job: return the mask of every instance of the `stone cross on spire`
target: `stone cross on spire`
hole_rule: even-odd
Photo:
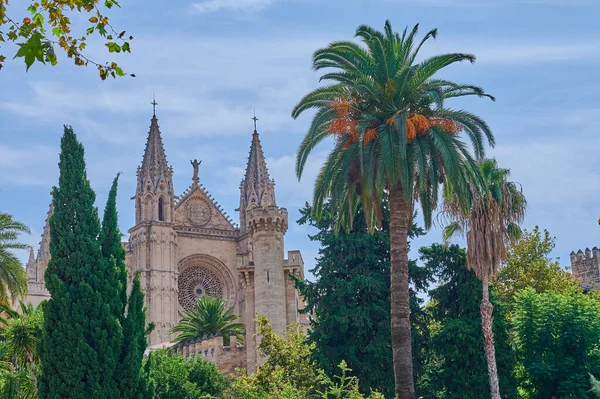
[[[255,129],[252,137],[252,141],[245,175],[241,185],[241,190],[240,207],[243,208],[255,206],[276,206],[274,187],[274,181],[270,179],[262,147],[256,127],[256,122],[258,119],[255,115],[252,119],[255,124]]]
[[[154,115],[152,119],[141,166],[138,170],[138,191],[142,192],[147,190],[149,186],[152,191],[156,191],[162,183],[168,188],[167,191],[170,192],[172,188],[172,170],[168,164],[156,115]],[[157,101],[153,101],[154,107]]]
[[[152,100],[151,105],[153,105],[153,115],[156,116],[156,111],[155,113],[156,105],[157,105],[159,104],[155,101],[155,97],[153,92],[153,102]]]
[[[251,118],[254,122],[254,131],[257,132],[257,123],[255,123],[259,120],[256,116],[255,111],[254,109],[254,114],[253,118]]]

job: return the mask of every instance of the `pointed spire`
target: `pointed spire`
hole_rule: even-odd
[[[50,237],[49,220],[53,213],[53,204],[51,201],[45,222],[45,224],[41,238],[40,245],[37,255],[37,262],[43,261],[47,261],[50,256],[49,249]]]
[[[156,115],[154,114],[152,118],[145,150],[141,167],[138,170],[138,189],[143,192],[149,184],[152,191],[156,191],[162,181],[165,185],[167,191],[171,192],[171,183],[172,171],[168,164]]]
[[[35,259],[35,254],[33,248],[30,248],[29,258],[27,263],[26,266],[26,270],[27,276],[29,281],[34,281],[36,280],[37,270],[37,263]]]
[[[31,265],[35,263],[35,256],[34,249],[32,248],[30,248],[29,258],[27,264],[27,266]]]
[[[270,179],[261,143],[259,137],[258,132],[254,130],[245,176],[241,183],[241,192],[240,207],[243,208],[253,206],[271,206],[276,204],[274,189],[274,181]],[[255,115],[252,119],[256,122],[257,119]]]

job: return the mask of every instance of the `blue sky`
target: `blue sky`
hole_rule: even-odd
[[[57,182],[59,141],[64,123],[72,125],[86,148],[88,175],[97,194],[98,207],[103,208],[109,186],[117,171],[122,173],[118,203],[121,229],[125,231],[132,226],[136,167],[140,164],[152,112],[152,92],[156,93],[158,117],[168,158],[174,169],[174,187],[179,194],[191,184],[190,159],[201,159],[200,180],[236,221],[240,185],[251,141],[253,108],[259,119],[258,126],[270,173],[275,180],[278,204],[290,210],[290,227],[286,237],[286,249],[301,249],[308,269],[314,265],[318,247],[307,239],[308,227],[295,225],[300,207],[311,198],[313,181],[329,146],[319,147],[309,162],[305,176],[299,183],[294,174],[295,151],[307,127],[310,115],[292,121],[289,111],[305,93],[318,86],[319,75],[311,70],[311,53],[334,40],[351,40],[357,26],[364,23],[380,29],[387,18],[398,32],[419,22],[422,32],[438,27],[439,38],[423,49],[423,56],[450,51],[474,53],[478,62],[452,66],[441,76],[479,85],[498,98],[495,102],[480,99],[454,102],[453,107],[470,109],[489,121],[498,145],[488,153],[512,171],[512,179],[522,184],[529,203],[525,227],[541,226],[558,238],[554,254],[567,266],[571,250],[598,245],[600,206],[599,161],[597,132],[600,120],[600,81],[595,78],[600,64],[600,2],[580,0],[217,0],[181,1],[121,0],[122,8],[111,14],[113,25],[133,35],[132,54],[118,57],[125,70],[138,76],[102,82],[92,68],[76,68],[64,60],[55,68],[34,65],[27,73],[21,60],[10,61],[0,72],[0,209],[32,227],[32,235],[23,239],[37,248],[53,185]],[[440,231],[435,228],[411,245],[413,256],[419,246],[441,240]],[[90,43],[88,56],[101,62],[110,58],[99,42]],[[13,48],[3,46],[2,50],[12,58]]]

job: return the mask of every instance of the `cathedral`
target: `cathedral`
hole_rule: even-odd
[[[155,112],[151,122],[142,162],[137,171],[137,184],[135,194],[135,225],[129,229],[129,240],[124,243],[130,282],[135,271],[140,271],[141,284],[145,294],[148,322],[154,322],[155,328],[148,339],[151,349],[171,345],[172,337],[168,332],[181,318],[184,310],[194,306],[196,299],[205,295],[223,297],[247,327],[244,342],[235,348],[220,348],[222,341],[211,337],[195,344],[191,353],[186,346],[185,355],[193,353],[220,361],[217,355],[235,357],[231,362],[252,372],[261,361],[256,348],[254,319],[256,314],[263,314],[269,319],[275,332],[282,333],[289,324],[304,322],[300,313],[304,303],[290,276],[304,277],[304,266],[300,251],[294,250],[284,253],[284,237],[289,224],[287,210],[277,205],[275,193],[275,182],[270,178],[255,122],[245,174],[240,184],[239,226],[235,224],[200,182],[198,171],[200,162],[193,160],[191,164],[193,172],[191,185],[180,195],[174,195],[173,170],[168,163]],[[49,258],[49,227],[47,218],[37,255],[31,250],[26,268],[29,282],[28,302],[36,304],[50,296],[44,285],[44,275]],[[48,217],[53,213],[51,205]]]

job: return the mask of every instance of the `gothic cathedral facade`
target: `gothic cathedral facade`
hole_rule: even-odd
[[[192,160],[193,172],[192,182],[182,195],[176,196],[173,181],[173,170],[168,164],[156,115],[152,119],[142,163],[137,169],[137,185],[135,195],[135,224],[129,231],[129,241],[124,243],[127,250],[126,261],[131,281],[134,272],[139,271],[146,301],[147,320],[156,323],[149,339],[151,348],[169,345],[172,339],[169,331],[181,318],[184,310],[193,306],[197,298],[206,295],[223,297],[246,326],[245,348],[246,368],[252,371],[260,361],[256,348],[254,319],[256,314],[263,314],[271,321],[275,332],[283,332],[288,325],[301,322],[303,301],[290,276],[304,277],[304,266],[300,251],[294,250],[284,254],[284,236],[288,227],[288,210],[277,205],[274,188],[275,182],[270,178],[258,133],[254,129],[245,175],[240,185],[239,226],[235,225],[202,184],[198,175],[199,162]],[[44,285],[44,275],[49,256],[49,228],[47,219],[37,256],[31,251],[27,267],[29,286],[28,302],[36,304],[50,296]],[[53,214],[51,205],[48,216]]]

